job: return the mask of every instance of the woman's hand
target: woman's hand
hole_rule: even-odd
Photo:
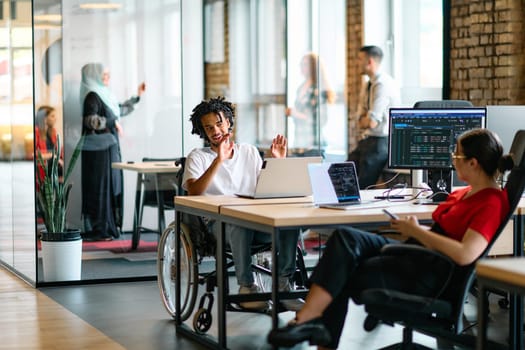
[[[118,121],[115,121],[115,129],[116,129],[119,136],[120,137],[122,137],[124,135],[122,127]]]
[[[390,222],[393,229],[404,235],[412,237],[414,236],[411,233],[415,232],[418,227],[420,227],[418,220],[416,216],[407,216],[404,218],[396,219],[392,219]]]
[[[138,87],[137,94],[139,97],[145,92],[146,88],[145,82],[142,82]]]
[[[287,140],[283,135],[279,134],[277,134],[277,136],[273,139],[271,147],[271,151],[272,157],[277,158],[285,158],[287,154]]]

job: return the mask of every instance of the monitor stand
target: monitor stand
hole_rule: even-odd
[[[451,191],[452,187],[452,169],[428,169],[427,172],[427,182],[434,194],[433,194],[431,199],[428,204],[437,204],[441,202],[445,201]],[[424,202],[419,204],[425,204]]]

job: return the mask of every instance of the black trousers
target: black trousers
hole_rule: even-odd
[[[314,270],[310,279],[314,283],[325,289],[333,298],[332,302],[323,314],[323,321],[332,336],[332,343],[329,348],[337,348],[347,314],[349,297],[358,303],[361,291],[370,288],[384,288],[393,289],[409,293],[415,293],[428,296],[435,296],[443,287],[450,277],[448,271],[437,272],[430,262],[420,261],[416,262],[412,259],[401,257],[384,256],[379,253],[384,244],[393,243],[403,244],[402,242],[350,227],[344,227],[335,231],[327,242],[325,251],[318,264]]]
[[[358,175],[360,188],[365,189],[369,186],[376,184],[387,161],[388,155],[388,137],[377,137],[371,136],[359,141],[357,148],[349,154],[348,160],[355,162]]]

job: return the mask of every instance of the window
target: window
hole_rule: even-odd
[[[404,1],[388,0],[380,0],[380,3],[364,2],[364,40],[366,45],[376,45],[382,48],[385,54],[383,68],[395,78],[401,86],[402,102],[404,106],[411,106],[419,100],[442,100],[443,52],[443,5],[441,1],[425,0]]]

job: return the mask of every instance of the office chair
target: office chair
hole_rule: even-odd
[[[174,177],[174,173],[138,173],[137,188],[139,202],[137,216],[137,223],[138,227],[134,230],[132,240],[132,249],[136,249],[140,240],[140,233],[143,231],[157,232],[160,236],[166,227],[165,222],[165,210],[174,210],[174,206],[173,199],[176,194],[178,188]],[[144,211],[144,207],[148,207],[157,208],[157,229],[147,228],[142,225]],[[170,161],[174,162],[178,158],[150,158],[146,157],[141,160],[144,162],[165,162]]]
[[[470,101],[464,100],[425,100],[423,101],[419,101],[414,104],[414,108],[466,108],[473,107],[473,105]]]
[[[475,267],[477,260],[486,257],[494,243],[514,213],[523,193],[525,186],[525,130],[520,130],[515,135],[510,152],[513,156],[515,164],[508,177],[505,187],[508,193],[510,211],[500,225],[494,237],[482,254],[475,262],[459,269],[454,273],[451,281],[440,296],[432,298],[409,294],[398,291],[378,288],[365,290],[361,294],[359,302],[363,304],[368,314],[364,324],[365,330],[372,330],[380,321],[387,324],[401,323],[404,327],[402,343],[390,346],[383,349],[426,349],[421,345],[412,343],[412,334],[413,330],[432,336],[443,339],[469,347],[474,349],[476,342],[475,336],[465,332],[470,328],[463,326],[463,308],[475,278]],[[423,254],[427,256],[433,256],[451,267],[455,264],[450,258],[437,252],[420,246],[410,245],[388,245],[383,250],[382,254],[395,255],[408,255]],[[502,346],[493,343],[493,347]]]
[[[199,285],[205,285],[206,291],[201,297],[193,319],[193,328],[197,333],[204,334],[210,329],[212,321],[211,312],[214,300],[213,291],[217,283],[216,271],[198,272],[204,257],[215,256],[216,242],[213,234],[209,231],[201,218],[193,215],[184,215],[180,226],[182,230],[179,234],[180,244],[180,276],[181,304],[180,315],[181,321],[187,320],[192,314],[196,304]],[[157,265],[159,290],[163,304],[171,317],[175,318],[176,312],[176,275],[175,247],[176,231],[176,223],[174,220],[164,231],[159,241]],[[252,268],[255,274],[255,280],[264,292],[270,292],[271,266],[265,264],[253,263]],[[306,289],[307,273],[302,250],[297,246],[296,271],[293,278],[296,289]],[[187,195],[182,188],[182,180],[186,158],[178,158],[174,164],[182,166],[174,178],[177,188],[177,195]],[[251,256],[264,252],[271,251],[271,243],[252,246]],[[226,306],[227,311],[234,311],[257,312],[257,311],[243,309],[235,304],[231,303]],[[226,251],[226,270],[234,266],[231,252]]]

